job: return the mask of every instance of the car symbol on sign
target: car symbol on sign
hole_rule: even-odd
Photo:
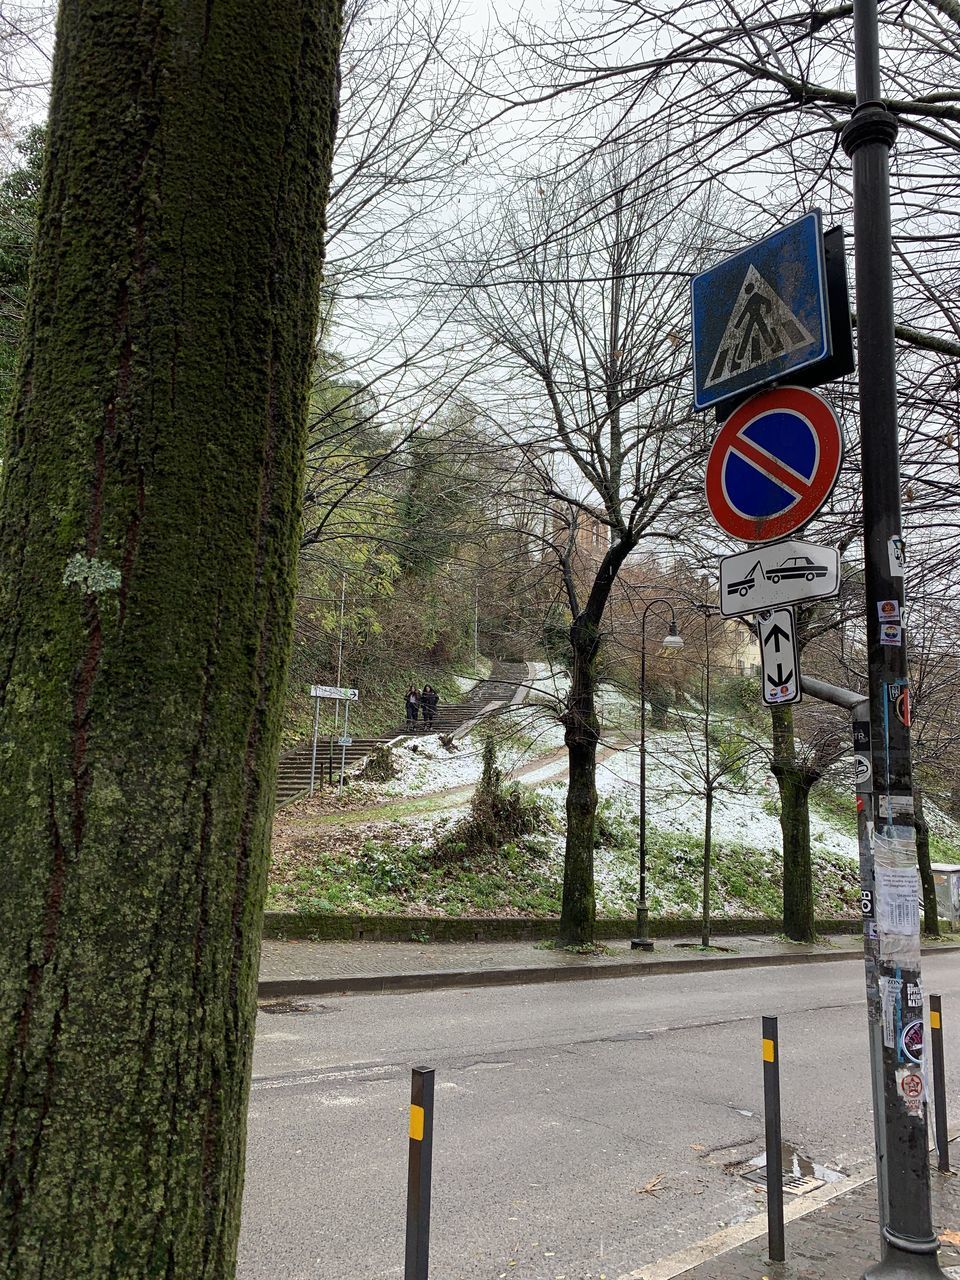
[[[805,556],[795,556],[786,558],[781,565],[767,573],[767,579],[772,583],[776,584],[781,580],[804,579],[809,582],[827,575],[829,569],[825,566],[816,564],[813,560]]]

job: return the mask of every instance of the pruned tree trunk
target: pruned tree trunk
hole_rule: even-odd
[[[564,721],[569,773],[566,807],[567,823],[562,906],[558,939],[565,945],[583,945],[593,942],[595,925],[594,862],[597,799],[596,780],[596,751],[600,733],[595,709],[596,663],[599,640],[597,628],[581,616],[572,625],[570,633],[572,652],[571,684]]]
[[[780,821],[783,843],[783,923],[786,936],[798,942],[813,942],[816,936],[809,817],[809,790],[818,777],[816,773],[803,767],[797,760],[794,733],[793,713],[791,707],[771,707],[773,730],[773,754],[771,768],[778,785],[781,805]]]
[[[702,899],[701,944],[704,948],[709,946],[711,930],[710,913],[711,862],[712,850],[712,819],[713,797],[712,789],[708,787],[705,798],[704,853]]]
[[[930,858],[929,827],[923,811],[923,789],[915,786],[913,790],[918,867],[922,889],[923,905],[923,933],[932,937],[939,937],[939,917],[935,884]]]
[[[308,385],[322,249],[322,220],[335,122],[339,7],[336,0],[292,0],[265,8],[254,1],[88,0],[61,6],[39,236],[0,510],[0,806],[5,886],[0,909],[0,1276],[31,1280],[224,1280],[234,1274],[259,947],[283,684],[290,634]]]

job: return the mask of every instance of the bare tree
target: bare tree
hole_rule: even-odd
[[[644,155],[658,138],[669,148],[670,202],[678,208],[706,186],[718,195],[715,235],[718,252],[816,204],[835,222],[850,223],[852,203],[850,169],[839,147],[839,134],[854,105],[852,3],[813,0],[607,0],[588,12],[567,6],[551,31],[527,24],[515,39],[527,73],[501,94],[508,109],[538,101],[589,141],[588,152],[611,146]],[[960,509],[958,417],[960,413],[960,267],[955,232],[960,202],[960,8],[943,0],[917,0],[907,8],[891,1],[880,4],[884,80],[901,127],[891,172],[905,518],[907,529],[933,532],[956,548]],[[732,217],[737,225],[725,234],[721,223]]]
[[[541,537],[558,564],[571,683],[562,716],[569,759],[565,871],[560,936],[567,943],[592,941],[594,922],[593,858],[597,799],[595,773],[599,729],[595,703],[604,614],[621,566],[645,537],[678,537],[690,482],[690,461],[700,438],[681,397],[677,330],[686,304],[676,271],[690,260],[690,225],[677,225],[670,237],[657,225],[658,195],[653,183],[624,196],[633,178],[629,165],[607,157],[565,183],[524,180],[478,232],[460,270],[462,314],[471,331],[491,349],[485,405],[505,441],[521,451],[537,479],[543,505]],[[582,221],[579,212],[605,198],[604,217]],[[652,288],[645,273],[653,262],[662,267],[663,279]]]

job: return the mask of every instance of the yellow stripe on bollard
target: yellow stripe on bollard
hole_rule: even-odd
[[[775,1060],[775,1045],[773,1039],[762,1039],[762,1055],[763,1061],[773,1063]]]
[[[941,1013],[936,1010],[930,1010],[930,1021],[931,1029],[941,1029]]]
[[[412,1140],[417,1141],[422,1141],[424,1132],[424,1108],[418,1105],[411,1104],[410,1111],[409,1135]]]

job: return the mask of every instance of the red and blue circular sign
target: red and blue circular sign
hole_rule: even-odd
[[[706,468],[706,497],[712,515],[721,528],[736,538],[759,543],[782,539],[807,524],[822,507],[837,481],[843,454],[841,426],[829,404],[815,392],[803,387],[787,386],[765,390],[742,403],[726,421],[712,444]]]

